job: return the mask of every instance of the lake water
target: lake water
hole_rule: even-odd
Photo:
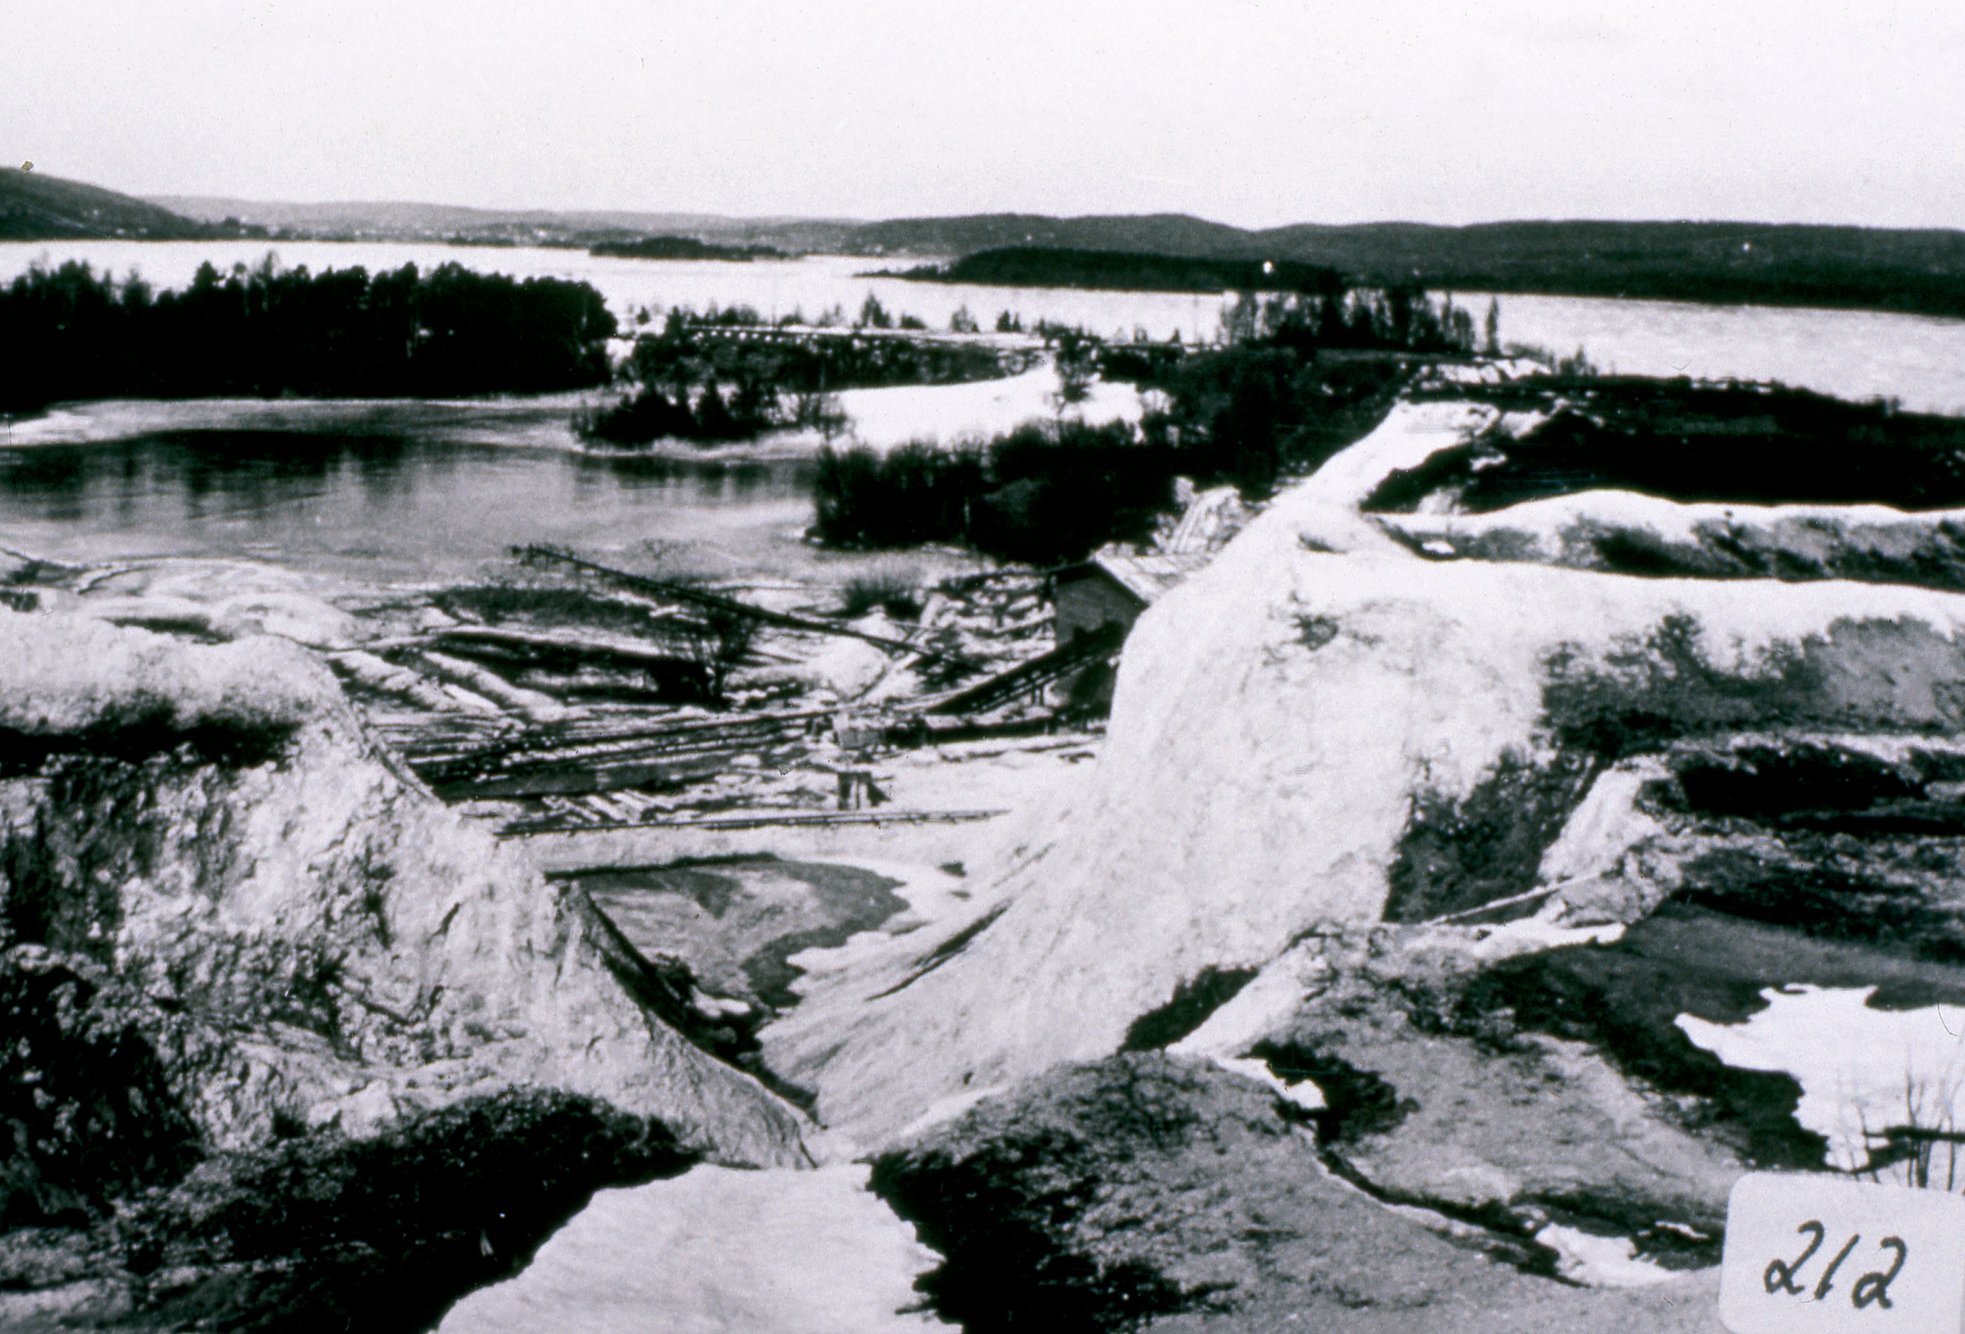
[[[803,545],[812,441],[784,437],[760,448],[661,458],[602,458],[578,452],[569,424],[579,396],[438,403],[205,402],[83,404],[0,426],[0,543],[77,561],[124,555],[245,556],[380,580],[445,577],[499,557],[513,542],[557,542],[606,553],[652,541],[684,548],[705,571],[802,577],[853,564]],[[868,295],[940,329],[964,305],[987,326],[1000,310],[1107,332],[1210,339],[1219,327],[1219,296],[946,286],[858,276],[881,261],[832,256],[737,264],[599,258],[564,249],[455,247],[410,243],[77,241],[0,244],[0,282],[36,263],[80,259],[120,274],[136,269],[158,286],[187,285],[200,262],[256,264],[271,248],[288,266],[388,268],[449,262],[522,276],[551,275],[592,282],[626,321],[642,308],[747,304],[771,317],[843,307],[850,318]],[[1907,408],[1965,412],[1965,322],[1866,313],[1694,306],[1680,303],[1502,296],[1501,336],[1567,353],[1580,345],[1603,367],[1644,374],[1773,378],[1847,397],[1897,396]],[[905,435],[989,432],[1042,401],[1041,386],[1007,391],[974,386],[864,392],[850,410]],[[1460,297],[1479,317],[1488,298]],[[1111,403],[1114,416],[1137,411],[1137,404]]]
[[[743,445],[703,449],[677,444],[647,455],[582,450],[570,424],[585,395],[451,401],[113,400],[71,405],[0,427],[0,544],[77,564],[128,556],[204,556],[266,560],[373,583],[452,579],[503,556],[514,544],[562,544],[605,555],[657,542],[675,564],[715,577],[839,582],[875,559],[816,549],[802,538],[813,517],[809,490],[818,438],[788,431]],[[1054,376],[1039,372],[975,384],[847,391],[841,397],[857,438],[883,449],[908,439],[992,433],[1044,412]],[[1083,408],[1089,420],[1139,415],[1139,399],[1127,386],[1101,386]],[[945,553],[910,558],[910,564],[944,573],[975,566],[969,559]]]
[[[810,518],[807,462],[679,462],[671,459],[598,457],[567,450],[470,442],[476,418],[456,438],[429,414],[376,407],[362,417],[325,411],[272,430],[222,425],[160,431],[107,441],[0,449],[0,543],[47,557],[84,563],[116,557],[193,556],[258,559],[378,583],[459,577],[521,543],[555,543],[614,552],[653,542],[685,548],[692,564],[711,572],[752,575],[800,573],[820,556],[799,539]]]
[[[838,305],[851,317],[870,294],[895,314],[913,314],[939,329],[964,306],[987,326],[1004,310],[1019,314],[1027,325],[1043,319],[1111,334],[1143,329],[1154,338],[1212,339],[1220,329],[1220,295],[1085,291],[930,284],[859,276],[871,270],[923,262],[832,256],[740,263],[599,258],[569,249],[459,247],[422,243],[66,241],[0,243],[0,281],[7,281],[36,261],[80,259],[122,275],[134,269],[159,286],[186,286],[200,263],[256,265],[271,250],[288,266],[393,268],[412,262],[426,268],[447,262],[519,276],[556,276],[591,282],[626,323],[639,308],[746,304],[773,318],[802,310],[809,317]],[[1859,312],[1700,305],[1678,302],[1501,295],[1501,338],[1566,354],[1581,346],[1603,367],[1639,374],[1774,379],[1847,397],[1896,396],[1912,410],[1965,413],[1965,321]],[[1455,296],[1480,319],[1490,297],[1482,292]]]
[[[1849,399],[1898,398],[1906,410],[1965,415],[1965,321],[1859,311],[1703,305],[1675,302],[1505,295],[1500,297],[1502,341],[1539,345],[1564,356],[1582,347],[1602,369],[1646,376],[1775,380]],[[1488,297],[1476,294],[1456,299],[1481,315]]]

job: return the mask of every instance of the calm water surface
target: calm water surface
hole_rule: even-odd
[[[744,574],[797,573],[825,558],[799,539],[810,518],[809,461],[783,460],[695,464],[656,458],[603,458],[561,450],[472,443],[414,429],[349,432],[331,418],[318,429],[169,431],[106,442],[0,449],[0,542],[39,554],[72,561],[167,555],[249,558],[380,582],[456,577],[502,556],[514,544],[553,543],[617,552],[650,542],[686,548],[692,564]]]
[[[607,458],[578,453],[569,425],[578,396],[460,402],[352,403],[229,401],[82,404],[0,426],[0,543],[73,560],[155,554],[241,556],[382,580],[443,578],[499,558],[512,543],[557,542],[605,552],[653,542],[681,547],[710,570],[810,578],[854,561],[813,551],[799,537],[809,520],[809,457]],[[1898,397],[1908,409],[1965,412],[1965,322],[1866,313],[1699,306],[1668,302],[1501,296],[1501,336],[1567,353],[1580,345],[1604,368],[1646,374],[1775,379],[1848,397]],[[999,309],[1114,332],[1210,339],[1219,327],[1219,296],[946,286],[856,276],[880,262],[837,256],[740,264],[595,258],[573,250],[378,243],[283,242],[271,247],[287,265],[378,268],[455,262],[490,271],[591,281],[626,321],[641,308],[750,304],[769,317],[841,306],[851,315],[869,294],[938,328],[965,305],[987,325]],[[158,286],[186,285],[200,263],[258,263],[268,242],[81,242],[0,244],[0,282],[38,261],[84,260],[120,274],[136,269]],[[1470,293],[1458,299],[1480,316],[1488,297]]]

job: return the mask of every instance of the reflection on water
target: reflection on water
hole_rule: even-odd
[[[165,431],[105,442],[0,449],[0,532],[8,543],[60,558],[89,559],[113,554],[249,556],[388,579],[445,576],[500,557],[511,545],[548,542],[615,550],[648,541],[684,544],[720,552],[733,548],[797,545],[797,532],[809,518],[809,461],[696,462],[654,457],[606,457],[397,434],[317,430],[214,429]]]

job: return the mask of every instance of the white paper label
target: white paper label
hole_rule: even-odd
[[[1857,1331],[1956,1334],[1965,1326],[1965,1196],[1811,1175],[1752,1173],[1738,1181],[1730,1198],[1722,1266],[1720,1316],[1732,1334],[1840,1334]]]

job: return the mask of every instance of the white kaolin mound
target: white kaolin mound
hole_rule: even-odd
[[[1372,435],[1281,498],[1207,569],[1145,614],[1127,643],[1107,747],[1089,791],[1055,826],[980,879],[975,913],[935,941],[906,940],[877,967],[819,984],[802,1009],[766,1037],[775,1068],[819,1090],[821,1118],[870,1143],[1058,1062],[1103,1056],[1125,1045],[1136,1022],[1213,978],[1257,976],[1320,921],[1424,920],[1555,882],[1641,877],[1643,820],[1629,820],[1629,758],[1698,728],[1919,732],[1965,722],[1965,596],[1884,584],[1648,579],[1527,564],[1428,560],[1360,514],[1360,503],[1381,478],[1495,421],[1492,411],[1463,404],[1403,405]],[[1456,863],[1453,838],[1428,838],[1426,828],[1478,807],[1542,821],[1544,858],[1512,873]]]
[[[298,1128],[336,1126],[357,1137],[475,1094],[536,1087],[592,1097],[668,1124],[685,1146],[729,1163],[802,1163],[798,1113],[643,1012],[609,972],[596,945],[592,910],[558,895],[534,872],[442,806],[370,741],[331,677],[304,649],[265,637],[206,647],[70,616],[0,613],[0,750],[15,758],[0,765],[0,941],[10,967],[71,969],[154,1047],[171,1090],[209,1149],[252,1148]]]

